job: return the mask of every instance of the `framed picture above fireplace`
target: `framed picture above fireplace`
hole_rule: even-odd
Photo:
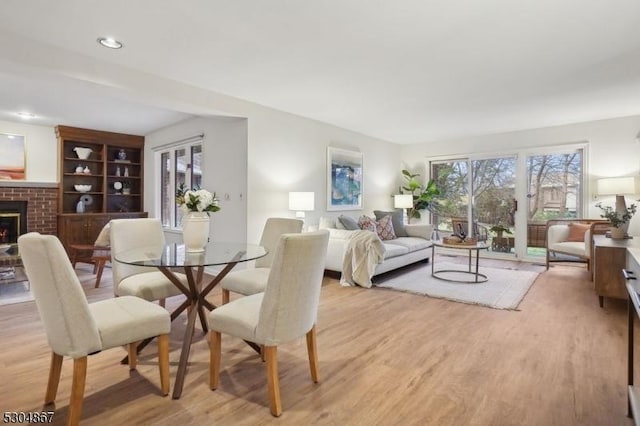
[[[0,180],[26,180],[26,162],[25,137],[20,135],[0,133],[0,151],[3,155],[0,158]]]

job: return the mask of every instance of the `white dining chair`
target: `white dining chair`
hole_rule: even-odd
[[[274,257],[273,252],[281,235],[287,233],[301,233],[303,226],[303,221],[298,219],[284,218],[268,218],[264,226],[260,242],[259,244],[269,250],[267,255],[255,261],[254,268],[245,269],[231,272],[221,281],[222,293],[222,303],[225,304],[229,302],[230,298],[230,292],[241,294],[247,296],[265,291],[266,286],[271,264]]]
[[[118,254],[126,251],[151,247],[159,251],[163,249],[165,241],[164,234],[160,220],[153,218],[137,218],[133,219],[120,219],[112,220],[110,235],[111,243],[112,265],[114,295],[119,296],[129,295],[136,296],[149,301],[159,300],[162,306],[167,297],[183,294],[163,273],[154,268],[142,266],[130,265],[117,261]],[[186,286],[188,286],[186,276],[180,272],[174,275]]]
[[[277,346],[306,335],[307,347],[312,381],[319,382],[315,327],[321,289],[329,235],[325,229],[317,232],[281,235],[275,249],[265,292],[239,298],[215,309],[209,315],[210,339],[210,389],[215,390],[218,386],[221,352],[221,333],[229,334],[263,346],[266,368],[271,413],[278,417],[282,412],[279,384],[277,360]]]
[[[67,424],[74,425],[80,422],[86,378],[88,356],[123,345],[128,347],[130,369],[136,369],[136,352],[138,341],[158,336],[158,344],[161,392],[163,396],[169,393],[169,335],[171,326],[169,313],[162,307],[136,297],[128,296],[88,303],[80,283],[61,243],[57,237],[33,232],[18,237],[19,251],[52,352],[49,376],[45,398],[45,405],[55,401],[61,373],[63,357],[68,356],[74,359],[72,385]]]

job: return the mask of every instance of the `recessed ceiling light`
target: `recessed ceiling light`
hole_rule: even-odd
[[[17,112],[16,115],[17,115],[24,119],[31,119],[36,117],[35,114],[34,114],[27,112]]]
[[[97,42],[101,45],[108,48],[115,49],[119,49],[123,47],[123,43],[120,42],[112,38],[105,37],[101,37],[97,39]]]

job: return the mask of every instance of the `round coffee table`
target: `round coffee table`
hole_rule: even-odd
[[[431,271],[431,275],[435,278],[446,281],[461,283],[483,283],[488,280],[487,276],[479,272],[479,252],[482,250],[488,250],[489,246],[483,243],[478,243],[473,245],[457,244],[446,244],[439,240],[432,242]],[[435,247],[447,248],[445,249],[468,250],[468,271],[448,269],[435,270]],[[453,274],[451,273],[461,274],[470,276],[470,279],[447,278],[444,274]],[[475,270],[472,269],[472,253],[475,252]]]

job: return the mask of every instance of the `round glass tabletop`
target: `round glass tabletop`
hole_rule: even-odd
[[[267,255],[268,251],[265,247],[252,244],[228,242],[209,242],[203,252],[186,252],[184,244],[177,244],[173,243],[153,246],[147,246],[114,254],[115,260],[122,263],[139,266],[172,267],[195,266],[209,266],[250,261]]]

